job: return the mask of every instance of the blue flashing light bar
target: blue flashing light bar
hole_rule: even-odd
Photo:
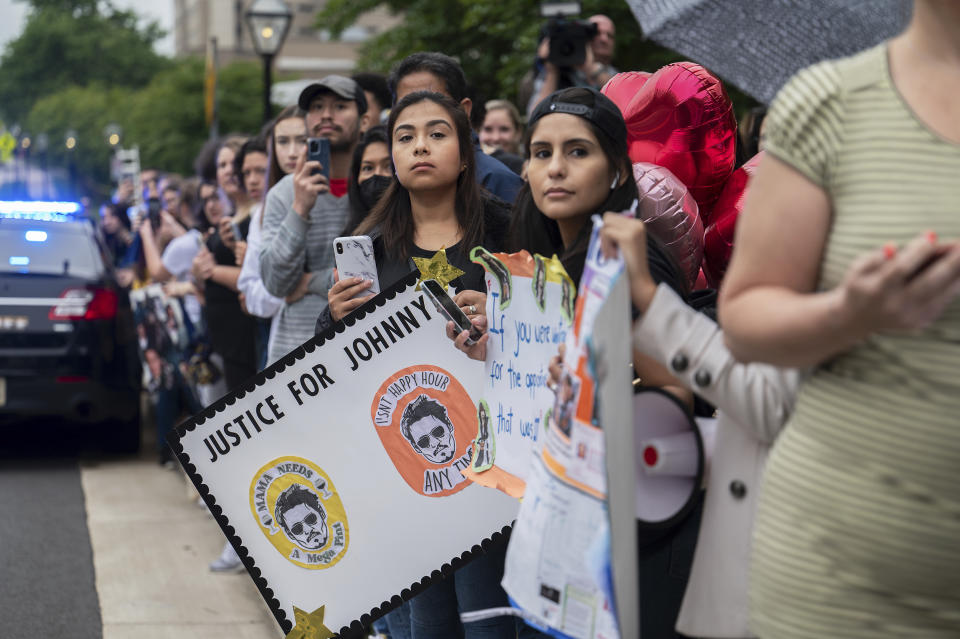
[[[47,234],[45,231],[37,230],[28,230],[25,234],[25,239],[29,242],[36,242],[41,243],[47,241]]]
[[[29,266],[30,261],[29,257],[23,256],[9,256],[9,264],[12,266]]]
[[[81,212],[81,206],[75,202],[29,201],[0,201],[0,218],[15,219],[23,219],[54,222],[71,220],[73,216]]]

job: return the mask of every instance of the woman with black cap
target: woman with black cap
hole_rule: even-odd
[[[528,179],[518,196],[508,237],[508,249],[548,255],[558,254],[570,277],[579,285],[592,228],[591,217],[610,211],[628,211],[639,196],[627,150],[624,119],[616,105],[594,89],[575,87],[553,93],[537,105],[531,114],[524,142]],[[700,505],[673,534],[640,549],[640,570],[643,575],[641,628],[643,636],[677,637],[674,627],[688,577],[699,523]],[[661,244],[647,233],[647,263],[654,282],[666,284],[686,298],[684,279]],[[692,395],[660,364],[634,349],[634,369],[645,385],[666,388],[683,400],[692,403]],[[447,331],[461,349],[476,358],[484,358],[487,334],[472,347],[465,347],[466,331],[454,336],[451,322]],[[461,308],[485,308],[484,294],[464,291],[455,298]],[[486,317],[481,315],[473,320],[479,326],[486,326]]]

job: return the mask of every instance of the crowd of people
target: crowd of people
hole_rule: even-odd
[[[960,102],[953,88],[960,65],[960,8],[937,0],[918,0],[908,29],[895,39],[850,59],[822,63],[796,76],[774,101],[764,124],[764,156],[750,186],[729,268],[719,292],[692,290],[670,249],[638,219],[616,215],[644,197],[633,178],[624,116],[599,89],[613,76],[615,30],[608,17],[596,16],[586,60],[575,68],[557,68],[546,33],[517,105],[500,99],[475,104],[460,64],[440,52],[416,53],[398,63],[389,76],[327,76],[309,86],[258,133],[227,136],[201,151],[193,179],[143,171],[144,207],[130,219],[128,185],[102,211],[102,228],[122,281],[133,288],[161,282],[200,336],[196,370],[173,383],[198,388],[157,394],[158,455],[170,460],[162,438],[177,419],[245,380],[369,300],[371,281],[335,273],[333,239],[364,234],[372,239],[381,290],[413,271],[412,257],[430,257],[440,248],[463,274],[452,282],[456,301],[478,329],[486,329],[484,271],[469,259],[470,248],[558,255],[575,284],[581,279],[593,215],[604,215],[603,249],[624,257],[633,302],[633,374],[644,385],[664,388],[701,414],[719,416],[717,442],[703,500],[674,532],[640,547],[642,636],[747,637],[944,637],[960,635],[960,445],[957,438],[960,350]],[[387,614],[374,629],[395,639],[533,637],[539,633],[511,616],[462,624],[459,613],[510,605],[501,587],[505,549],[494,548]],[[469,356],[483,360],[487,336],[472,344],[450,324],[447,335]],[[329,140],[329,167],[307,157],[308,138]],[[228,544],[210,569],[238,569],[239,561]],[[740,144],[755,145],[757,125],[752,123]]]

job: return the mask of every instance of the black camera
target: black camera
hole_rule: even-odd
[[[580,66],[586,61],[586,48],[598,32],[598,27],[594,23],[582,21],[569,21],[562,18],[557,18],[550,21],[546,29],[550,42],[548,61],[557,67],[563,69],[570,69]]]

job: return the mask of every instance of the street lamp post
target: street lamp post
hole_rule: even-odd
[[[265,123],[270,120],[272,113],[270,94],[271,86],[271,70],[273,59],[282,46],[288,32],[292,19],[292,12],[282,0],[256,0],[245,13],[245,19],[251,34],[255,50],[262,58],[264,67],[263,82],[263,118]]]
[[[65,132],[64,141],[64,145],[67,150],[69,179],[72,192],[71,196],[75,198],[78,190],[78,178],[76,164],[75,151],[77,144],[77,132],[73,129],[69,129]]]

